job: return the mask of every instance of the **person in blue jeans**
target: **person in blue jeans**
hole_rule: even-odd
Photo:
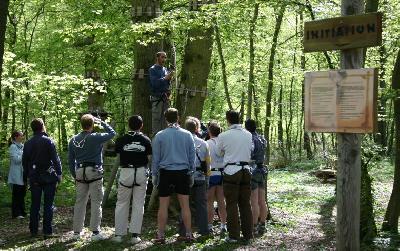
[[[22,163],[24,171],[24,177],[29,179],[31,194],[30,223],[29,225],[31,236],[34,237],[38,235],[39,215],[42,193],[44,197],[43,224],[43,233],[45,237],[51,237],[53,233],[52,225],[53,215],[53,204],[57,183],[60,183],[62,179],[62,171],[61,164],[54,142],[46,133],[45,126],[43,120],[39,118],[34,118],[31,123],[31,127],[34,135],[25,143],[22,158]]]

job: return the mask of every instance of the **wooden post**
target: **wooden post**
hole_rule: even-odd
[[[337,209],[336,246],[337,250],[360,250],[360,238],[359,234],[360,224],[360,200],[361,162],[360,158],[361,148],[361,135],[352,133],[338,133],[338,164],[337,187]],[[363,59],[363,48],[358,49],[341,50],[341,69],[356,69],[361,68]],[[360,14],[364,12],[364,1],[360,0],[342,0],[341,10],[342,16]]]

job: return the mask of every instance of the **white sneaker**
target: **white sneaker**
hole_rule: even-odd
[[[20,215],[20,216],[15,217],[18,219],[24,219],[26,217]]]
[[[72,239],[77,241],[81,239],[81,234],[79,233],[74,233]]]
[[[131,244],[136,244],[142,241],[140,237],[132,237],[131,242]]]
[[[97,234],[92,234],[91,239],[92,241],[96,241],[105,240],[107,237],[102,234],[103,233],[99,233]]]
[[[115,236],[111,239],[113,242],[120,243],[122,242],[122,236],[117,236],[119,235]]]

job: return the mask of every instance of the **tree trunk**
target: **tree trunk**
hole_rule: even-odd
[[[240,112],[239,110],[240,114],[240,123],[243,123],[244,116],[245,106],[245,97],[246,95],[244,90],[243,89],[241,96]]]
[[[97,90],[92,90],[88,95],[88,111],[92,113],[96,114],[100,116],[104,114],[104,98],[104,93],[100,92]],[[90,67],[85,69],[85,78],[90,79],[91,79],[96,83],[96,87],[98,85],[102,85],[102,81],[99,73],[98,70],[89,66]]]
[[[223,51],[222,47],[220,34],[219,29],[217,24],[215,24],[214,28],[215,34],[215,38],[219,56],[221,63],[222,77],[224,88],[225,95],[229,109],[229,110],[233,110],[233,108],[229,92],[227,78],[226,69],[226,65],[225,60],[223,55]]]
[[[289,117],[288,121],[286,125],[286,139],[287,141],[286,148],[288,155],[288,159],[291,160],[292,158],[291,154],[292,142],[292,132],[293,114],[293,110],[294,106],[293,101],[294,97],[294,91],[293,91],[295,79],[294,72],[295,67],[297,62],[296,60],[297,50],[297,45],[294,49],[293,58],[293,73],[292,71],[293,77],[292,75],[290,83],[289,102],[289,106],[288,104],[289,110]],[[296,34],[298,34],[298,17],[296,14],[296,23],[295,30]]]
[[[303,146],[306,151],[306,153],[307,159],[311,160],[313,157],[312,149],[311,146],[311,142],[310,138],[309,133],[305,131],[305,125],[304,116],[303,116],[301,122],[302,120],[303,142]],[[302,71],[305,71],[306,62],[305,60],[305,56],[304,52],[302,52],[301,57],[301,61],[300,63]],[[303,114],[304,112],[304,84],[303,82],[302,89],[302,116]],[[301,11],[300,16],[300,24],[301,22],[300,28],[301,26],[300,30],[303,30],[303,14]],[[301,153],[301,148],[300,151]]]
[[[11,93],[11,103],[12,101],[11,110],[11,131],[15,131],[16,129],[16,111],[15,96],[15,92],[14,89]]]
[[[337,241],[336,246],[338,250],[360,250],[360,237],[359,233],[360,227],[360,199],[361,161],[360,157],[361,147],[361,137],[359,134],[345,133],[338,133],[338,164],[337,187],[337,223],[336,233]],[[361,67],[363,63],[363,49],[351,49],[341,51],[341,69],[357,69]],[[364,12],[364,5],[362,0],[342,0],[341,12],[343,16],[360,14]]]
[[[400,212],[400,97],[400,51],[399,49],[397,56],[392,76],[392,89],[396,92],[396,96],[393,100],[394,109],[395,139],[395,147],[394,151],[395,161],[394,178],[392,191],[388,205],[386,211],[382,228],[383,231],[390,231],[394,233],[398,233],[398,223]]]
[[[376,223],[375,223],[373,207],[373,197],[371,189],[372,181],[371,177],[368,172],[368,165],[369,161],[362,161],[361,166],[362,170],[361,171],[361,185],[360,208],[360,240],[365,243],[370,244],[374,237],[376,237],[377,233]]]
[[[284,13],[287,5],[282,5],[279,10],[278,15],[276,19],[275,28],[272,43],[269,61],[268,72],[268,81],[266,95],[266,114],[265,123],[264,136],[267,142],[266,151],[266,164],[269,164],[270,158],[270,130],[271,124],[270,120],[271,114],[271,105],[273,90],[273,80],[275,57],[276,50],[278,43],[278,37],[280,30]]]
[[[61,122],[61,141],[62,151],[67,151],[68,149],[68,141],[67,130],[65,125],[65,121],[62,117]]]
[[[369,244],[377,234],[377,230],[375,221],[374,216],[373,206],[372,185],[372,181],[370,176],[368,172],[368,165],[369,161],[362,161],[361,166],[361,183],[360,206],[360,241]],[[378,8],[378,0],[367,0],[365,7],[365,12],[376,12]],[[384,145],[381,140],[386,143],[386,136],[385,132],[386,128],[386,122],[380,124],[382,132],[384,133],[379,135],[384,138],[380,138],[381,143],[379,144]],[[381,61],[385,61],[382,57],[382,53],[384,52],[384,48],[383,44],[380,48],[381,64],[381,69],[384,73],[384,63]],[[385,113],[386,100],[382,101],[384,98],[382,94],[381,105],[383,105],[381,112]],[[382,71],[380,74],[380,86],[387,86],[383,78]],[[364,65],[367,53],[367,48],[365,48],[363,58],[363,65]],[[378,129],[379,131],[379,124]]]
[[[378,117],[382,118],[378,120],[377,126],[378,132],[376,136],[376,143],[377,143],[383,147],[386,147],[387,137],[386,133],[387,127],[386,109],[387,103],[387,98],[385,94],[384,93],[380,93],[379,103],[378,108]],[[379,89],[383,92],[385,91],[386,87],[386,82],[384,77],[385,75],[385,65],[387,60],[386,49],[384,45],[381,45],[379,49],[380,59],[379,82]]]
[[[2,79],[3,59],[5,44],[5,37],[7,22],[8,9],[9,5],[9,0],[1,0],[0,3],[0,117],[2,117]]]
[[[284,145],[283,133],[283,109],[282,105],[283,99],[283,86],[282,82],[280,88],[279,92],[278,109],[279,120],[278,118],[278,145],[284,159],[286,159],[286,153]]]
[[[163,49],[162,39],[160,38],[155,42],[149,43],[145,45],[138,42],[134,43],[134,65],[132,83],[133,96],[132,99],[132,112],[141,116],[144,122],[143,132],[147,135],[151,135],[152,122],[151,115],[151,106],[149,98],[150,94],[148,74],[148,70],[155,62],[155,54]],[[160,1],[136,0],[132,0],[132,13],[136,13],[132,17],[132,22],[135,23],[150,22],[157,16],[156,10],[160,8]],[[141,13],[137,10],[141,9],[147,11],[149,7],[154,13]]]
[[[201,119],[202,115],[203,107],[207,92],[207,83],[210,67],[212,48],[213,43],[212,38],[213,29],[211,28],[198,27],[189,30],[185,50],[180,85],[177,91],[177,109],[179,110],[182,120],[187,116],[193,116]]]
[[[255,58],[254,43],[254,36],[259,10],[259,3],[255,3],[254,6],[254,10],[253,17],[250,23],[249,42],[249,75],[247,93],[247,109],[246,118],[249,119],[252,117],[252,108],[253,98],[254,82],[255,82],[254,78],[254,67],[255,63],[254,62]]]
[[[392,155],[393,151],[393,147],[394,131],[395,131],[394,124],[395,126],[394,120],[391,119],[393,118],[389,118],[390,124],[388,127],[387,134],[388,135],[387,140],[387,150],[386,154],[388,155]],[[387,114],[392,114],[393,105],[393,101],[390,101],[389,108],[389,113]]]

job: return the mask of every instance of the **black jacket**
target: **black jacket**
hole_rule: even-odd
[[[24,145],[22,160],[22,164],[24,169],[24,179],[29,178],[31,182],[36,182],[38,178],[39,173],[46,171],[50,168],[54,168],[56,175],[61,175],[62,173],[61,163],[58,154],[57,154],[55,145],[51,138],[49,138],[47,134],[43,132],[35,133]]]

